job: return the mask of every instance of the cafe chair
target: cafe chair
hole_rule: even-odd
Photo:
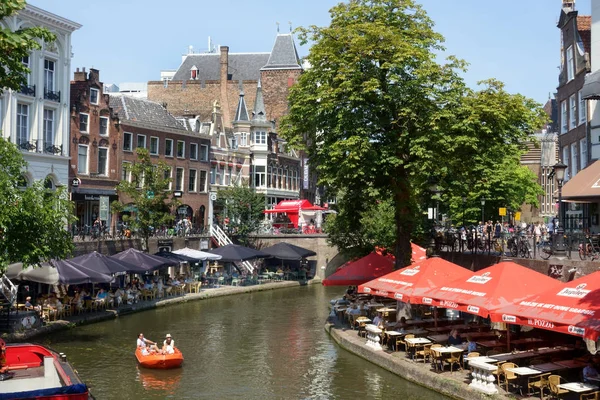
[[[560,399],[560,396],[564,394],[569,393],[569,390],[559,388],[558,385],[561,384],[562,378],[561,376],[557,375],[549,375],[548,378],[548,387],[549,391],[552,396]]]
[[[406,334],[403,339],[398,339],[396,344],[396,348],[398,348],[398,344],[403,345],[404,347],[404,351],[408,351],[408,343],[404,340],[411,338],[415,338],[415,335],[413,334]]]
[[[594,391],[596,392],[588,393],[581,393],[579,399],[582,400],[596,400],[600,399],[600,391]]]
[[[537,391],[539,391],[540,395],[540,399],[543,399],[543,395],[544,389],[548,387],[548,376],[550,376],[550,373],[544,373],[544,374],[532,376],[528,376],[527,389],[527,393],[529,397]]]
[[[431,359],[432,355],[431,346],[433,345],[425,345],[422,350],[416,351],[415,354],[415,358],[418,362],[419,357],[423,357],[423,362],[425,363],[427,359]]]
[[[514,372],[508,370],[508,369],[513,368],[517,368],[518,366],[514,363],[507,362],[507,363],[502,364],[501,368],[502,370],[502,374],[504,378],[506,388],[506,392],[509,392],[509,386],[511,382],[511,381],[515,381],[519,378],[518,377]]]
[[[463,369],[461,364],[462,360],[462,351],[458,351],[460,352],[453,352],[447,357],[444,360],[446,364],[450,365],[451,374],[453,371],[453,366],[457,364],[457,370],[461,370]]]
[[[444,346],[440,344],[434,344],[430,346],[431,358],[431,363],[433,364],[434,368],[435,371],[439,371],[438,370],[438,366],[440,367],[439,369],[443,371],[443,353],[440,352],[435,349],[439,348]]]
[[[494,375],[496,375],[497,379],[497,383],[499,387],[501,384],[501,378],[503,373],[502,372],[501,365],[505,363],[506,362],[498,362],[497,365],[498,368],[494,371],[491,373]]]

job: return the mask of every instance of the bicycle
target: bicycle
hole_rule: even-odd
[[[584,242],[579,244],[579,255],[581,260],[585,260],[590,255],[592,262],[596,259],[600,259],[600,248],[594,245],[594,241],[590,235],[586,235]]]

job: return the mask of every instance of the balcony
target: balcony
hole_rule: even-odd
[[[18,146],[21,150],[30,152],[37,151],[37,141],[35,140],[22,140],[18,142]]]
[[[61,96],[61,95],[60,91],[51,91],[45,90],[44,93],[44,99],[57,102],[60,102]]]
[[[61,145],[59,146],[52,144],[45,145],[42,140],[22,140],[17,143],[18,147],[23,151],[30,152],[42,152],[46,154],[57,155],[65,155],[63,151],[63,146]]]
[[[22,94],[29,96],[35,97],[36,93],[36,86],[34,85],[21,85],[19,92]]]

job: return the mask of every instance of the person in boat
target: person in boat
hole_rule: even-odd
[[[163,343],[162,352],[164,354],[172,354],[174,353],[175,345],[174,340],[173,340],[171,335],[167,334],[165,339]]]
[[[147,355],[156,352],[160,352],[160,351],[157,346],[156,342],[154,342],[144,337],[143,333],[140,333],[137,340],[137,347],[142,349],[141,350],[143,355]]]

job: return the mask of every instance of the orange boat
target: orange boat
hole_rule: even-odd
[[[184,359],[182,354],[179,349],[175,348],[173,354],[165,354],[155,353],[147,355],[143,355],[140,348],[137,348],[135,354],[137,359],[141,366],[146,368],[159,369],[168,369],[180,367]]]

